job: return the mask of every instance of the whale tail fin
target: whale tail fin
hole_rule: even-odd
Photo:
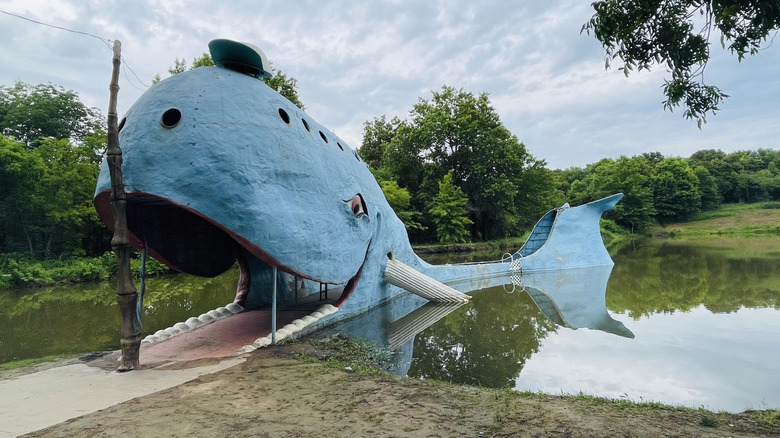
[[[600,220],[603,213],[613,208],[622,197],[623,193],[619,193],[579,206],[571,207],[567,204],[548,212],[538,221],[524,245],[511,257],[524,272],[581,267],[609,265],[614,264],[602,241],[600,230]]]

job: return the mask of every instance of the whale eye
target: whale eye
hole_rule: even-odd
[[[350,207],[355,217],[359,218],[367,214],[367,209],[364,201],[361,195],[357,194],[350,202],[349,200]]]

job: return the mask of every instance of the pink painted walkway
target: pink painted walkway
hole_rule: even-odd
[[[216,321],[156,343],[146,346],[142,346],[140,352],[140,361],[143,368],[153,367],[172,362],[185,362],[204,359],[234,357],[241,347],[252,344],[256,339],[266,336],[271,333],[271,310],[253,310],[236,314]],[[277,329],[281,329],[285,325],[310,313],[305,311],[278,311],[277,316]]]

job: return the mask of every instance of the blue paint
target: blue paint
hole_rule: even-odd
[[[310,284],[346,285],[346,292],[336,304],[340,311],[323,319],[323,323],[364,311],[402,292],[383,281],[387,254],[439,281],[448,282],[508,272],[508,263],[431,266],[415,256],[402,223],[395,215],[366,164],[342,139],[254,77],[220,67],[204,67],[174,75],[152,86],[127,112],[119,140],[124,153],[123,173],[128,199],[128,219],[133,245],[140,248],[145,241],[151,255],[178,270],[204,276],[218,275],[243,257],[249,278],[244,278],[246,303],[251,306],[272,302],[273,268],[308,279]],[[546,240],[538,240],[520,261],[525,272],[575,267],[613,265],[599,234],[599,218],[621,198],[620,194],[584,206],[558,209],[550,217],[553,229]],[[95,205],[102,220],[110,227],[113,223],[109,201],[110,177],[104,161],[96,190]],[[279,291],[284,300],[291,295],[289,288]]]

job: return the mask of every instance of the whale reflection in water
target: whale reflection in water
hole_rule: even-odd
[[[607,311],[606,302],[606,289],[612,266],[552,271],[535,272],[521,277],[514,277],[512,287],[527,292],[543,313],[558,325],[573,329],[584,328],[598,330],[633,339],[634,335],[623,323],[612,318]]]
[[[355,338],[365,339],[390,349],[395,353],[391,362],[384,367],[397,374],[407,374],[414,355],[414,337],[458,309],[467,312],[480,300],[480,291],[492,288],[503,288],[506,294],[527,294],[542,314],[558,326],[573,329],[590,329],[634,339],[634,334],[623,323],[612,318],[606,307],[606,288],[613,266],[596,267],[536,272],[523,275],[518,274],[469,278],[447,284],[460,292],[475,292],[470,303],[431,303],[415,295],[407,294],[398,297],[368,312],[335,325],[319,334],[324,337],[339,332]],[[512,321],[502,321],[503,325],[512,325]]]

